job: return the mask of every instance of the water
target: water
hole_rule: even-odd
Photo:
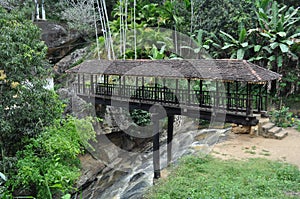
[[[111,164],[112,168],[109,172],[104,175],[109,176],[112,180],[115,178],[108,188],[102,189],[101,193],[97,197],[94,195],[87,198],[111,199],[140,199],[147,189],[153,185],[153,171],[152,152],[136,153],[123,152],[123,154],[119,154],[119,159],[115,160],[117,163]],[[200,152],[206,154],[210,152],[214,144],[218,142],[220,135],[222,135],[228,130],[213,130],[208,129],[204,130],[194,130],[184,133],[178,133],[173,137],[172,148],[173,163],[176,163],[178,159],[184,155]],[[167,167],[167,150],[166,142],[160,146],[160,161],[162,169]],[[101,186],[106,182],[106,178],[103,178],[103,176],[98,177],[99,181],[98,185]],[[116,171],[120,172],[116,177]],[[97,187],[93,187],[93,190],[97,190]]]

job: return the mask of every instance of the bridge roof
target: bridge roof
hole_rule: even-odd
[[[197,60],[109,60],[88,60],[68,70],[67,73],[101,74],[112,75],[130,76],[151,77],[174,78],[204,79],[213,80],[231,81],[250,82],[256,83],[265,82],[281,78],[280,74],[274,72],[244,60],[220,59],[213,59],[209,60],[199,59]]]

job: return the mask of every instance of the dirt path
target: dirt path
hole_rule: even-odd
[[[217,157],[224,159],[238,159],[253,158],[257,158],[257,157],[283,161],[296,165],[300,168],[300,132],[299,132],[292,128],[287,128],[288,136],[281,140],[273,139],[269,139],[261,137],[255,137],[251,138],[249,134],[236,134],[230,133],[227,140],[221,143],[216,144],[213,149],[211,154]]]

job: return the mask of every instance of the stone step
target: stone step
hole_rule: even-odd
[[[280,132],[282,129],[283,128],[275,126],[267,131],[269,132],[267,133],[274,135]]]
[[[262,129],[265,131],[267,131],[275,126],[275,124],[270,122],[267,123],[262,126]]]
[[[262,126],[268,123],[271,123],[269,118],[259,118],[259,122]]]
[[[288,132],[281,130],[283,131],[277,132],[279,133],[274,134],[274,136],[276,139],[280,139],[280,140],[287,136],[288,134]]]

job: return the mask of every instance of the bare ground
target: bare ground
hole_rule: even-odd
[[[281,140],[264,138],[262,137],[252,137],[248,134],[239,134],[229,133],[228,138],[223,142],[216,144],[213,149],[211,154],[218,158],[227,159],[236,159],[240,160],[250,158],[266,158],[272,160],[277,160],[282,161],[296,165],[300,168],[300,132],[299,132],[292,128],[287,128],[288,136]]]

